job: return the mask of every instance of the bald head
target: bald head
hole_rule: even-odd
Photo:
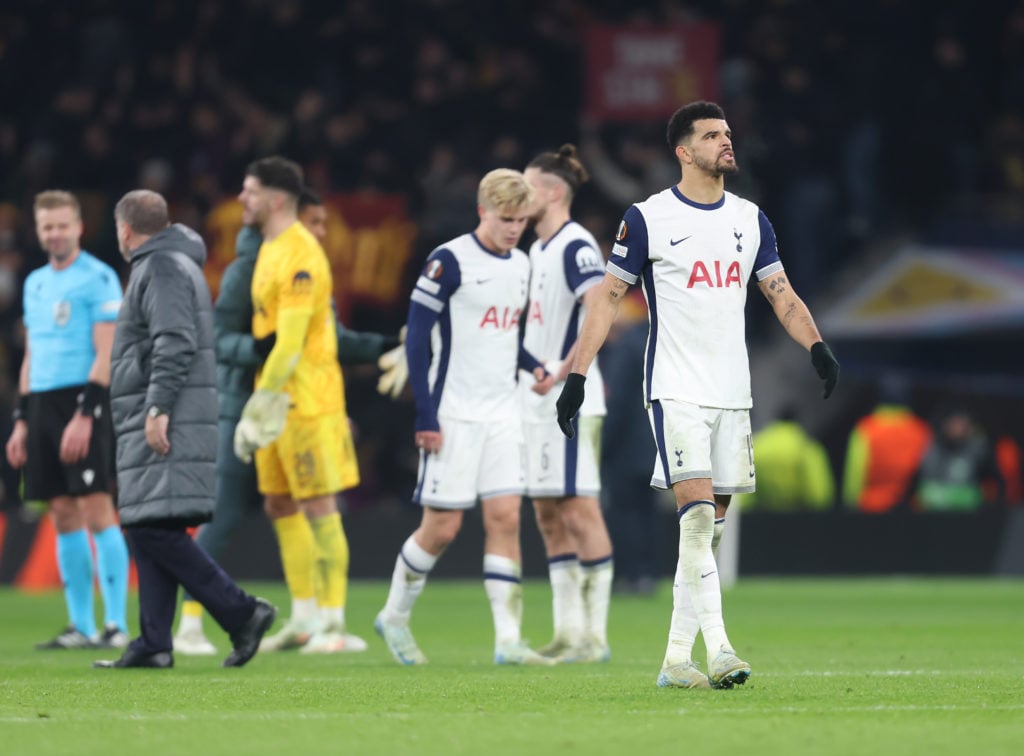
[[[115,208],[115,218],[119,248],[123,257],[127,260],[131,260],[131,252],[143,244],[153,235],[167,228],[169,224],[169,217],[167,203],[163,196],[151,190],[139,189],[130,192],[123,196]]]
[[[151,190],[139,189],[130,192],[123,196],[116,206],[115,211],[115,220],[126,225],[136,234],[140,236],[150,236],[166,228],[169,224],[169,217],[167,203],[163,196]]]

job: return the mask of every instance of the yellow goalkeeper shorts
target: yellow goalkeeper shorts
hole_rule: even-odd
[[[343,411],[317,416],[301,416],[290,414],[282,434],[275,442],[255,452],[259,491],[266,495],[287,495],[298,501],[329,495],[354,487],[359,484],[359,472],[348,420]]]

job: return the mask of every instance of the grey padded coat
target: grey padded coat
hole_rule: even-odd
[[[212,301],[202,270],[207,251],[201,237],[189,227],[176,224],[156,234],[131,254],[132,269],[116,326],[111,369],[111,407],[117,441],[118,509],[122,526],[145,525],[189,526],[211,520],[214,502],[218,415]],[[169,415],[170,454],[161,457],[146,442],[144,428],[148,410],[155,406]]]

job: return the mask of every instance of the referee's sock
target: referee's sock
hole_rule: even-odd
[[[129,566],[128,550],[119,525],[113,525],[93,535],[96,551],[96,564],[104,607],[104,626],[114,626],[123,632],[127,632],[126,612]]]
[[[93,571],[91,550],[88,533],[85,527],[71,532],[57,534],[57,555],[58,565],[64,587],[65,598],[71,624],[80,632],[91,639],[97,635],[93,604]]]

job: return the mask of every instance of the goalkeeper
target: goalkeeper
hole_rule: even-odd
[[[221,555],[230,536],[260,501],[253,465],[242,463],[233,452],[233,439],[242,409],[252,393],[256,370],[270,352],[274,339],[266,338],[258,344],[252,335],[253,315],[251,284],[262,237],[246,211],[245,223],[236,240],[236,259],[225,271],[215,309],[217,344],[220,441],[217,458],[217,498],[214,519],[200,530],[197,540],[212,556]],[[324,612],[336,614],[334,625],[344,627],[344,601],[347,585],[347,544],[342,530],[341,540],[333,537],[334,521],[341,522],[332,498],[327,511],[306,509],[309,525],[293,519],[298,549],[314,553],[318,572],[330,570],[334,579],[316,582]],[[396,337],[350,331],[337,322],[337,360],[343,365],[378,363],[383,370],[377,390],[394,398],[402,392],[407,376],[403,348]],[[174,639],[174,649],[183,654],[211,654],[217,651],[202,632],[202,607],[186,595],[178,632]],[[298,203],[298,219],[322,242],[325,234],[323,203],[309,190],[304,188]],[[325,628],[308,648],[312,651],[354,650],[365,646],[359,638]],[[331,552],[324,552],[310,546],[318,540],[312,533],[324,532]],[[301,633],[291,643],[298,644],[313,633]],[[341,616],[337,617],[339,606],[331,606],[331,594],[336,605],[340,592]],[[282,551],[288,547],[283,539]]]

